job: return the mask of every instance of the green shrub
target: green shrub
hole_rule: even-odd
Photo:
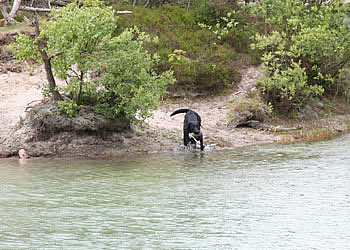
[[[305,69],[300,66],[300,63],[292,62],[290,66],[282,71],[277,70],[268,76],[264,76],[261,81],[262,85],[262,92],[267,102],[270,102],[273,106],[277,107],[283,105],[284,108],[291,109],[301,109],[302,105],[310,101],[323,94],[324,90],[322,86],[316,84],[312,85],[307,82],[308,79],[306,74]]]
[[[134,122],[145,119],[150,116],[150,110],[157,108],[160,96],[164,94],[168,84],[174,83],[173,72],[169,70],[158,75],[153,69],[154,65],[159,62],[159,56],[148,53],[143,47],[144,43],[155,41],[149,36],[135,28],[125,30],[120,35],[113,38],[102,50],[95,54],[94,59],[90,62],[99,70],[100,76],[94,80],[102,90],[98,95],[98,111],[103,113],[110,118],[114,118],[120,115],[124,115],[130,120]]]
[[[68,100],[64,101],[58,101],[58,108],[57,110],[58,114],[64,114],[71,118],[76,116],[78,115],[80,111],[83,106],[82,105],[78,105],[72,100]]]
[[[341,0],[329,1],[317,1],[306,4],[302,1],[294,0],[279,1],[263,0],[259,4],[251,5],[251,14],[260,18],[266,22],[264,35],[256,34],[254,38],[255,42],[251,48],[262,51],[262,62],[266,74],[262,82],[262,88],[265,100],[281,107],[293,110],[302,108],[305,104],[322,95],[333,95],[339,93],[340,84],[340,73],[350,60],[350,43],[348,26],[343,21],[347,15],[348,9]]]

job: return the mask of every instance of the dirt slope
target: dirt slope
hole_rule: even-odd
[[[175,134],[179,137],[182,137],[182,128],[184,115],[177,115],[170,118],[170,114],[175,110],[181,108],[189,108],[194,110],[200,114],[202,121],[204,139],[207,145],[211,145],[214,147],[233,147],[277,141],[281,138],[274,134],[268,132],[249,129],[233,129],[228,127],[226,118],[229,111],[229,105],[233,98],[243,98],[247,93],[247,91],[252,89],[261,75],[261,71],[255,65],[242,70],[242,79],[238,86],[238,90],[230,95],[224,96],[219,96],[208,98],[201,100],[187,100],[169,104],[162,105],[159,109],[153,112],[154,117],[148,120],[149,128],[158,130],[159,131],[168,131],[168,133]]]

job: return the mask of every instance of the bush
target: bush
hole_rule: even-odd
[[[263,0],[258,4],[250,6],[252,15],[258,16],[266,23],[264,35],[257,34],[254,38],[253,48],[263,52],[262,61],[266,76],[261,82],[264,97],[266,101],[291,110],[301,108],[307,103],[322,95],[334,95],[340,86],[338,81],[341,71],[350,59],[350,43],[348,26],[343,22],[348,10],[341,0],[309,2],[305,5],[303,1],[294,0],[278,1]]]
[[[151,42],[151,37],[141,32],[137,29],[126,29],[123,33],[118,36],[113,38],[103,50],[98,52],[91,63],[96,66],[101,75],[94,80],[101,90],[98,94],[98,110],[106,115],[110,118],[114,118],[121,114],[133,121],[143,120],[151,115],[149,111],[157,107],[160,96],[165,93],[167,84],[171,84],[175,81],[172,71],[167,71],[161,74],[157,74],[153,69],[154,65],[159,62],[159,56],[148,53],[143,47],[145,42]]]
[[[65,101],[58,101],[58,108],[57,110],[58,114],[64,114],[71,118],[76,116],[79,114],[80,110],[82,107],[81,105],[77,105],[73,100],[69,100]]]

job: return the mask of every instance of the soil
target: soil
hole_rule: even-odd
[[[318,132],[315,137],[319,136],[323,138],[338,132],[348,131],[349,119],[348,113],[332,115],[328,117],[323,115],[317,119],[306,117],[302,120],[279,119],[271,117],[267,121],[275,127],[279,125],[286,127],[302,127],[307,129],[301,129],[279,133],[269,130],[260,130],[248,128],[236,128],[228,124],[227,115],[231,112],[233,101],[245,98],[255,90],[255,85],[262,75],[261,70],[255,66],[242,67],[241,72],[242,78],[231,94],[201,98],[193,98],[169,99],[162,102],[157,110],[153,111],[153,116],[147,120],[147,123],[141,126],[132,126],[132,130],[119,133],[117,137],[110,139],[94,137],[94,143],[89,139],[87,144],[86,136],[71,138],[66,137],[57,143],[52,141],[52,145],[47,145],[48,142],[43,142],[39,145],[32,145],[20,143],[10,145],[12,135],[26,137],[25,130],[18,130],[19,125],[25,116],[27,107],[39,102],[44,99],[38,86],[41,82],[45,81],[45,73],[42,67],[33,70],[24,64],[18,65],[11,57],[0,61],[0,157],[14,156],[19,149],[25,148],[31,156],[117,156],[127,154],[163,152],[169,151],[184,150],[182,143],[182,130],[184,114],[169,117],[172,112],[180,108],[189,108],[196,111],[202,117],[202,130],[206,147],[204,151],[218,150],[225,148],[232,148],[274,142],[287,142],[310,138],[309,135],[324,129],[331,132]],[[42,153],[35,153],[34,148],[40,148]],[[320,109],[324,113],[324,104]],[[62,146],[63,143],[70,144]]]
[[[156,131],[163,131],[178,138],[182,139],[182,128],[184,115],[177,115],[170,118],[170,114],[177,109],[182,108],[189,108],[196,111],[201,116],[202,122],[202,130],[205,142],[210,148],[215,149],[222,147],[239,147],[253,144],[275,142],[281,140],[281,136],[270,132],[243,128],[239,129],[228,126],[227,116],[231,109],[233,98],[244,98],[251,89],[253,89],[256,82],[261,76],[261,72],[258,67],[252,66],[242,69],[242,79],[234,92],[230,94],[204,98],[184,99],[179,100],[175,103],[162,104],[159,109],[153,111],[153,118],[149,119],[147,128]]]

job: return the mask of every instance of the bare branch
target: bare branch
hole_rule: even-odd
[[[54,9],[43,8],[39,8],[24,6],[20,6],[19,9],[24,11],[35,12],[51,12],[52,10],[56,10]]]
[[[75,77],[79,78],[79,76],[78,72],[73,69],[69,69],[76,75],[71,77]]]
[[[0,3],[0,11],[2,14],[6,22],[6,24],[14,24],[18,23],[14,18],[10,17],[10,15],[8,14],[6,6],[5,7],[1,1]]]
[[[58,9],[42,8],[38,8],[26,6],[20,6],[19,9],[24,11],[35,12],[48,12],[55,11]],[[126,11],[117,11],[117,14],[133,14],[133,12],[131,11],[124,10]]]
[[[126,10],[124,11],[117,11],[117,14],[133,14],[133,12],[131,11]]]
[[[48,56],[46,51],[47,47],[46,40],[42,39],[38,41],[37,40],[37,44],[38,48],[43,60],[46,73],[50,88],[51,94],[52,94],[55,101],[62,100],[63,100],[62,96],[60,94],[56,89],[56,84],[54,76],[52,71],[51,62]],[[36,37],[39,37],[40,33],[40,29],[39,24],[37,17],[36,17],[33,22],[34,28],[35,26],[35,31]]]
[[[62,52],[58,52],[53,55],[49,56],[48,58],[50,61],[53,57],[58,56],[66,52],[64,51],[60,51]]]
[[[11,18],[15,18],[16,16],[16,14],[19,8],[20,8],[21,2],[23,0],[14,0],[12,8],[9,14],[9,15]]]

